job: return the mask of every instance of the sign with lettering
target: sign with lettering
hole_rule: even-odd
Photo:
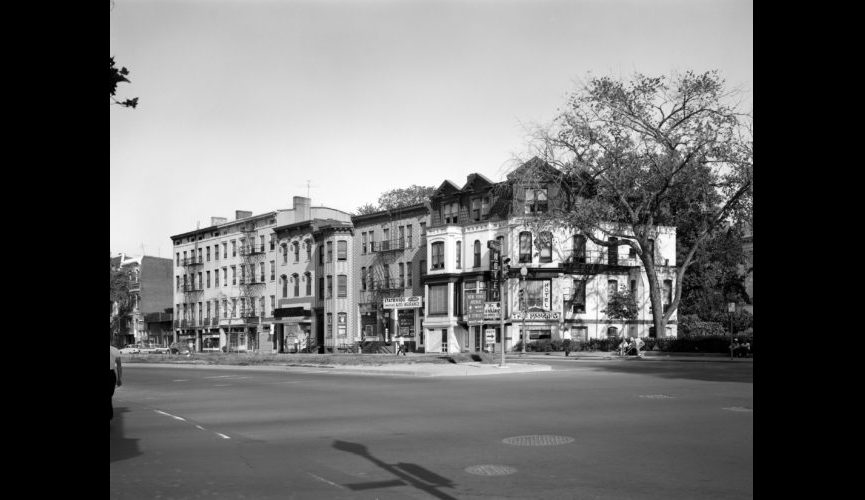
[[[485,298],[485,293],[465,293],[467,309],[466,320],[471,323],[480,323],[484,320]]]
[[[551,307],[551,284],[549,280],[544,280],[543,285],[543,309],[549,311]]]
[[[384,308],[394,309],[409,308],[422,308],[423,296],[413,296],[411,297],[384,298],[382,304]]]
[[[485,342],[488,344],[495,343],[495,329],[488,328],[490,329],[485,329]]]
[[[560,312],[554,311],[533,311],[526,313],[525,318],[527,320],[559,320],[561,315]],[[523,319],[523,313],[520,311],[514,311],[511,317],[514,319],[520,320]]]
[[[485,302],[484,307],[483,320],[495,320],[500,319],[501,315],[501,309],[500,302]]]

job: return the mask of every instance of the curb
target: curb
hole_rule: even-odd
[[[329,365],[307,364],[273,365],[215,365],[179,363],[175,364],[163,363],[129,363],[129,365],[157,368],[221,369],[225,370],[234,369],[283,372],[290,368],[309,368],[318,369],[328,373],[340,373],[366,375],[390,375],[424,377],[479,376],[552,371],[552,367],[548,365],[530,363],[507,365],[503,371],[499,365],[474,365],[466,364],[460,365],[428,364],[429,368],[416,370],[392,369],[385,366],[381,367],[363,367],[356,365]]]

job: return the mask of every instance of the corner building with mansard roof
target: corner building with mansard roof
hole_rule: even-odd
[[[504,303],[504,347],[510,352],[525,335],[529,341],[574,339],[582,341],[609,336],[655,337],[646,273],[636,255],[626,245],[613,248],[596,245],[584,235],[560,229],[537,235],[527,222],[535,214],[546,211],[557,198],[554,185],[533,184],[529,186],[518,182],[525,164],[498,184],[477,173],[470,174],[462,187],[449,180],[443,182],[430,199],[430,222],[426,236],[427,272],[423,282],[425,301],[422,348],[427,352],[474,352],[484,350],[499,352],[502,347],[500,308]],[[671,303],[675,274],[675,227],[657,227],[652,242],[664,304]],[[637,318],[629,321],[613,320],[603,313],[611,293],[616,290],[627,290],[633,294],[638,307]],[[511,262],[502,288],[497,280],[497,247]],[[676,336],[676,317],[674,313],[661,336]],[[476,305],[482,296],[486,305],[483,312],[469,306],[470,298]],[[527,268],[525,278],[521,273],[521,267]]]

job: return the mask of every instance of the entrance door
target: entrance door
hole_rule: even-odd
[[[441,332],[441,342],[442,348],[441,352],[446,353],[448,352],[448,333],[447,329],[442,329]]]

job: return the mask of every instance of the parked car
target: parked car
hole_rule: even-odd
[[[135,344],[130,344],[120,349],[120,353],[123,354],[137,354],[141,353],[141,349],[139,345]]]
[[[179,354],[186,355],[191,354],[191,350],[190,350],[188,345],[183,343],[179,343],[175,342],[170,345],[168,349],[169,349],[171,354]]]
[[[157,347],[150,348],[150,352],[154,353],[155,354],[165,354],[169,353],[169,347],[155,346]]]

